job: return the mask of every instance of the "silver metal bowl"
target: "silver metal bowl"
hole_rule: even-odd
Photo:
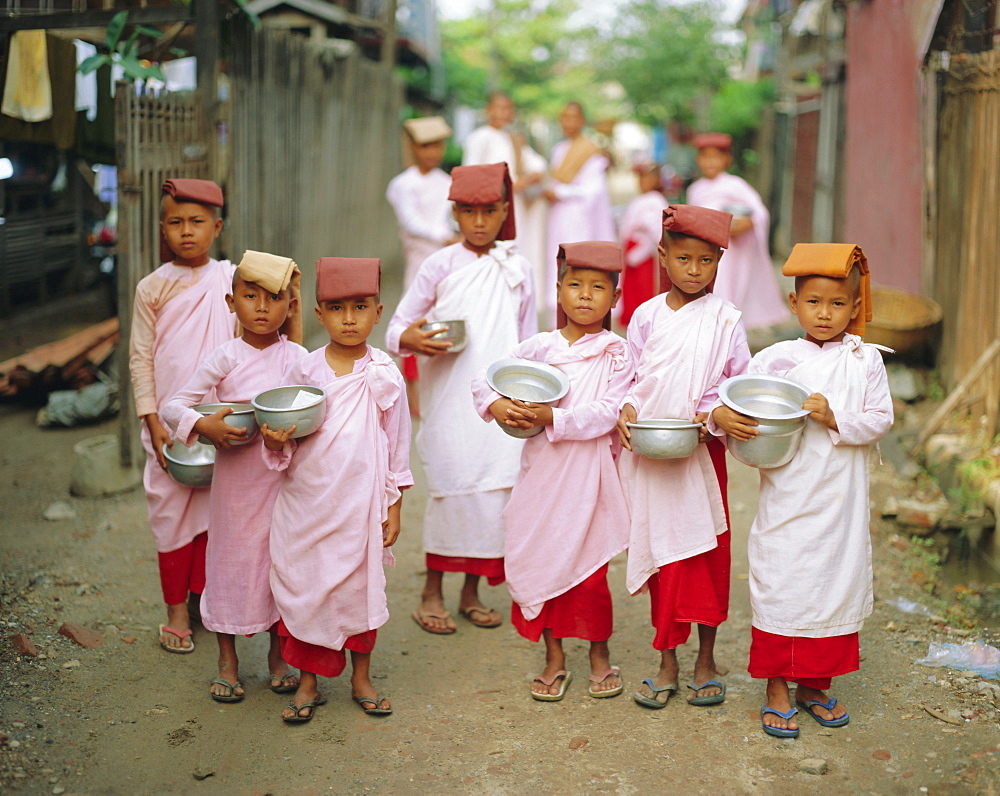
[[[270,429],[290,428],[296,425],[296,431],[292,434],[292,438],[300,438],[312,433],[320,427],[325,418],[327,405],[325,392],[320,388],[307,385],[292,385],[267,390],[258,394],[251,401],[258,424],[262,426],[266,423]]]
[[[211,484],[216,454],[216,449],[210,445],[193,445],[189,448],[176,440],[172,449],[163,444],[162,450],[167,462],[167,472],[177,483],[190,487],[206,487]]]
[[[468,342],[466,330],[466,324],[464,320],[451,320],[449,321],[439,321],[423,324],[420,328],[427,331],[434,331],[433,340],[439,342],[449,342],[453,345],[446,353],[457,353],[465,349]]]
[[[740,441],[729,437],[728,448],[735,458],[748,465],[764,469],[779,467],[789,462],[796,453],[809,411],[801,408],[810,393],[804,386],[785,378],[761,374],[746,374],[728,379],[720,386],[719,396],[723,403],[733,410],[758,420],[758,436],[748,441]]]
[[[250,442],[256,435],[259,429],[252,404],[234,403],[215,403],[213,404],[204,404],[193,407],[195,411],[204,416],[208,416],[227,408],[232,408],[233,412],[223,418],[225,423],[234,427],[247,429],[247,434],[243,439],[229,440],[230,446],[239,446]],[[199,434],[198,441],[204,444],[212,444],[211,440]]]
[[[693,454],[699,443],[699,432],[701,424],[682,419],[642,419],[628,425],[631,436],[630,440],[633,452],[649,458],[662,459],[685,458]]]
[[[506,397],[532,403],[552,403],[563,397],[569,391],[569,380],[561,370],[545,363],[515,358],[506,358],[493,363],[487,370],[487,382],[494,391]],[[545,430],[540,425],[528,429],[512,428],[498,423],[503,431],[511,436],[522,438],[535,436]]]

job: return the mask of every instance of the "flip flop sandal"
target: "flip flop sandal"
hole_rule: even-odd
[[[314,716],[316,707],[326,703],[326,699],[318,695],[316,699],[308,701],[300,705],[296,705],[294,702],[290,702],[288,707],[293,709],[294,715],[290,717],[281,717],[287,723],[304,723],[310,721]],[[298,715],[300,711],[307,708],[311,709],[307,716]]]
[[[379,707],[384,698],[378,694],[376,698],[358,697],[352,696],[352,699],[360,705],[365,713],[369,715],[388,715],[393,712],[392,707],[386,708]],[[367,708],[363,706],[369,703],[375,706],[371,708]]]
[[[447,612],[443,615],[431,614],[431,613],[415,611],[411,615],[415,622],[426,632],[437,635],[450,635],[456,633],[456,628],[437,629],[425,624],[424,619],[437,619],[443,621],[451,620],[451,615]]]
[[[170,634],[182,640],[188,639],[189,645],[178,647],[173,647],[166,644],[161,640],[159,642],[161,648],[168,652],[175,654],[189,654],[194,652],[195,647],[192,630],[179,631],[171,627],[164,625],[159,625],[159,635]]]
[[[794,729],[774,727],[768,725],[763,721],[765,714],[772,714],[781,717],[787,721],[798,713],[797,709],[793,707],[787,712],[782,712],[776,709],[770,708],[765,705],[761,708],[760,712],[762,723],[762,727],[765,733],[772,736],[782,738],[798,738],[800,731],[798,728]]]
[[[212,685],[219,684],[231,689],[229,695],[222,695],[209,692],[212,699],[218,702],[229,703],[238,702],[244,699],[245,694],[235,694],[237,688],[242,689],[243,687],[239,681],[232,683],[223,679],[216,679],[212,681]]]
[[[696,696],[687,700],[688,704],[696,706],[709,706],[719,704],[725,700],[726,692],[726,686],[723,682],[713,679],[699,685],[693,682],[689,683],[686,687],[696,692],[709,687],[716,687],[720,689],[720,694],[708,695],[700,697]]]
[[[561,701],[564,698],[566,690],[572,678],[572,674],[564,670],[560,670],[551,678],[547,680],[541,675],[535,677],[533,682],[539,682],[550,688],[560,677],[562,680],[559,690],[556,694],[530,692],[533,699],[538,701],[551,702]]]
[[[299,676],[294,673],[290,672],[282,676],[272,673],[269,674],[271,680],[279,680],[279,685],[270,684],[269,687],[272,692],[280,694],[293,692],[297,690],[298,686],[297,677]],[[285,682],[293,678],[297,679],[295,683]]]
[[[837,704],[837,699],[831,697],[827,703],[817,700],[800,701],[796,699],[796,704],[802,708],[820,724],[824,727],[831,728],[841,727],[849,723],[849,712],[840,717],[828,720],[823,718],[812,710],[813,706],[818,706],[832,712],[833,707]]]
[[[661,709],[666,707],[671,697],[678,689],[678,685],[675,683],[668,684],[662,687],[656,687],[651,678],[647,678],[642,681],[653,693],[654,697],[649,697],[638,691],[634,692],[633,698],[636,703],[642,706],[652,709]],[[663,692],[667,692],[667,698],[662,702],[656,699],[655,696]]]
[[[622,693],[624,684],[620,682],[619,686],[611,689],[598,691],[591,687],[588,688],[588,694],[594,698],[609,698],[614,697]],[[588,679],[595,684],[601,683],[609,677],[614,676],[620,679],[620,668],[613,666],[601,675],[589,675]]]
[[[459,614],[465,618],[476,627],[483,628],[492,628],[499,627],[502,623],[502,617],[498,617],[495,621],[478,621],[472,617],[476,614],[488,616],[496,612],[492,609],[486,608],[472,607],[467,609],[459,609]]]

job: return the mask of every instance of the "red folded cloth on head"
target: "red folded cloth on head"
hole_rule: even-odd
[[[316,262],[317,280],[316,295],[319,302],[358,297],[376,296],[380,289],[380,260],[376,258],[356,258],[324,257]]]
[[[872,321],[872,302],[870,292],[868,260],[859,245],[844,243],[800,243],[795,245],[782,269],[783,275],[795,277],[804,276],[823,276],[833,278],[847,278],[854,266],[858,265],[861,275],[859,293],[862,303],[859,313],[848,325],[845,332],[863,337],[866,321]]]
[[[662,225],[664,230],[701,239],[724,249],[729,245],[731,223],[733,218],[732,214],[693,205],[679,205],[673,204],[663,211]]]
[[[455,167],[451,173],[452,182],[448,198],[450,201],[471,205],[489,205],[505,199],[508,203],[508,215],[496,240],[513,240],[516,236],[516,230],[512,182],[507,164],[503,163],[492,164]]]

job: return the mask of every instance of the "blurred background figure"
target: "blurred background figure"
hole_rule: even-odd
[[[720,265],[714,289],[715,294],[730,301],[743,312],[742,321],[748,330],[777,324],[787,319],[789,314],[775,275],[768,246],[770,215],[759,194],[744,179],[726,172],[732,163],[732,138],[723,133],[704,133],[695,137],[693,143],[697,151],[697,164],[702,176],[690,185],[687,192],[687,204],[733,213],[730,245]]]
[[[546,298],[547,324],[552,327],[555,321],[556,254],[560,245],[587,240],[617,241],[606,174],[611,163],[601,148],[584,133],[586,119],[582,105],[576,101],[567,103],[559,116],[559,123],[565,138],[553,147],[549,186],[545,196],[550,203],[545,284],[538,287],[537,292]]]
[[[621,220],[619,234],[624,251],[625,269],[623,273],[621,311],[620,321],[623,326],[627,326],[636,308],[658,292],[669,289],[669,285],[657,287],[657,253],[662,231],[662,211],[669,205],[663,194],[664,187],[661,167],[653,161],[644,161],[633,167],[638,179],[639,193],[628,205]]]

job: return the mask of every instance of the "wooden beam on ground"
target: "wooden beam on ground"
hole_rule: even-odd
[[[986,348],[961,380],[934,413],[924,426],[911,448],[911,453],[916,454],[926,442],[938,429],[951,412],[958,407],[965,394],[991,363],[1000,353],[1000,336]]]
[[[48,30],[93,27],[107,27],[113,17],[122,10],[128,10],[127,25],[135,25],[139,24],[153,26],[180,22],[187,23],[193,21],[193,16],[187,8],[181,5],[172,5],[141,8],[137,7],[125,9],[118,8],[106,10],[68,11],[57,11],[49,13],[19,14],[0,15],[0,32],[41,29]]]

